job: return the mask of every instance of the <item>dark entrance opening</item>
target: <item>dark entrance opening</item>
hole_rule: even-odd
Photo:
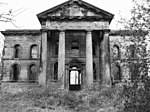
[[[72,67],[69,71],[69,90],[71,90],[75,91],[76,90],[80,90],[81,88],[81,69],[79,69],[76,67]]]
[[[36,82],[37,76],[37,68],[35,64],[32,64],[31,66],[30,64],[29,73],[30,71],[29,76],[29,82],[33,82],[32,83]]]
[[[13,82],[17,82],[19,78],[19,73],[20,73],[19,69],[19,65],[18,64],[14,64],[12,67],[12,80]]]

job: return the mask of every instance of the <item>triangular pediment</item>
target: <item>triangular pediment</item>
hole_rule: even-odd
[[[97,19],[97,20],[101,19],[105,19],[109,21],[111,21],[114,15],[108,12],[94,6],[81,0],[70,0],[66,2],[52,8],[38,14],[37,15],[38,19],[41,21],[43,19],[57,20],[58,19],[69,19],[69,20],[73,19],[77,19],[81,20],[82,19],[86,20],[91,19]]]
[[[98,16],[102,17],[102,15],[89,10],[89,9],[83,7],[78,5],[77,3],[74,3],[69,6],[63,7],[63,8],[58,10],[58,11],[46,14],[48,15],[46,16],[67,16],[65,17],[71,16],[69,17],[79,16],[83,17],[84,16]]]

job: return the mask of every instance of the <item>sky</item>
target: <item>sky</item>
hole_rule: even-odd
[[[12,23],[6,23],[0,22],[0,30],[11,29],[40,29],[41,27],[36,15],[37,14],[55,6],[67,1],[68,0],[0,0],[0,3],[5,3],[5,5],[0,5],[0,13],[5,12],[7,12],[10,8],[14,13],[12,14],[16,15],[18,15],[13,18],[14,19],[13,24],[14,22],[14,26]],[[130,10],[132,7],[132,0],[82,0],[89,3],[93,5],[111,13],[115,15],[110,25],[110,29],[117,29],[121,28],[119,24],[118,26],[117,20],[119,20],[120,16],[124,17],[125,18],[129,18],[130,16]],[[19,13],[21,14],[18,14]]]

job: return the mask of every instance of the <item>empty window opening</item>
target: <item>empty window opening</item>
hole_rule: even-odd
[[[76,40],[74,40],[71,45],[71,49],[73,50],[76,49],[74,50],[79,50],[79,42]]]
[[[58,80],[58,63],[57,61],[54,65],[54,75],[53,79],[56,80]]]
[[[119,65],[115,65],[114,67],[113,65],[113,69],[114,81],[121,81],[121,69]]]
[[[120,56],[119,46],[115,45],[113,47],[113,55],[115,58],[119,58]]]
[[[96,65],[97,64],[93,63],[93,78],[95,82],[97,80],[96,69]]]
[[[38,55],[37,49],[37,45],[32,45],[30,51],[30,55],[31,59],[36,59]]]
[[[15,45],[14,48],[14,58],[20,58],[20,55],[21,49],[20,45]]]
[[[140,73],[139,69],[139,65],[135,63],[131,63],[130,67],[130,71],[131,81],[133,81],[138,80]],[[140,64],[140,66],[141,66],[141,65]]]
[[[37,66],[34,64],[33,64],[29,66],[29,82],[36,82],[37,78]]]
[[[92,48],[93,56],[97,55],[96,54],[96,46],[95,42],[92,42]]]
[[[130,56],[131,58],[135,58],[135,56],[136,50],[135,45],[130,45],[130,49],[129,47],[130,51]]]
[[[59,45],[59,41],[57,40],[55,44],[55,55],[58,55]]]
[[[72,56],[79,56],[79,42],[77,40],[73,40],[73,42],[71,44],[71,52]]]

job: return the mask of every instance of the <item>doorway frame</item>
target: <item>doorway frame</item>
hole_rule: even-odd
[[[65,65],[65,72],[66,70],[65,77],[65,87],[69,92],[69,71],[72,70],[72,67],[77,67],[79,71],[80,69],[81,71],[81,89],[80,89],[81,91],[84,87],[85,81],[85,64],[84,60],[85,59],[81,60],[77,58],[70,58],[66,60],[67,62]]]
[[[10,81],[12,82],[16,82],[20,81],[20,79],[21,67],[19,63],[13,63],[10,67]],[[16,64],[17,66],[18,71],[17,80],[14,80],[14,69],[13,68]]]
[[[69,79],[68,81],[69,91],[73,91],[73,90],[70,89],[71,83],[70,85],[70,74],[71,76],[70,72],[73,71],[80,71],[81,77],[81,79],[77,81],[81,81],[81,83],[77,85],[80,85],[80,89],[79,90],[81,90],[82,89],[83,79],[83,72],[81,68],[75,68],[77,69],[69,68],[68,71],[70,73],[66,74],[68,75],[68,79]],[[74,91],[78,91],[78,90],[74,90]],[[75,66],[74,65],[74,67],[75,67]],[[78,75],[79,77],[79,74]],[[79,78],[78,77],[78,79],[79,79]]]

